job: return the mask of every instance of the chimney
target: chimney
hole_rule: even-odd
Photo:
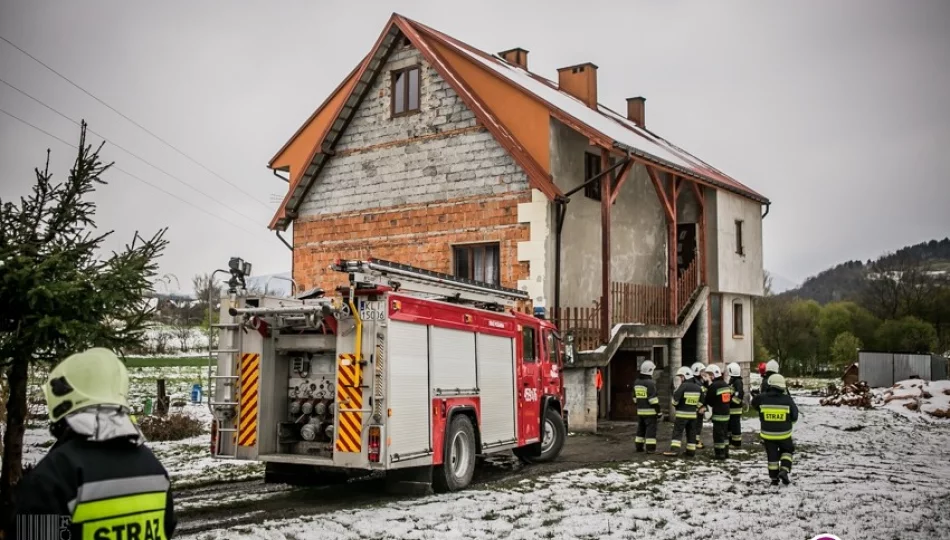
[[[627,99],[627,118],[638,126],[641,127],[645,127],[645,98],[640,96]]]
[[[507,62],[527,70],[527,61],[528,51],[521,48],[515,48],[500,52],[497,54]]]
[[[591,108],[596,110],[597,106],[597,66],[589,62],[582,64],[558,69],[558,86],[559,90],[563,91],[579,99]]]

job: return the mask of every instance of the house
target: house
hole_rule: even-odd
[[[554,82],[528,71],[528,51],[517,47],[493,56],[426,26],[394,13],[364,59],[275,155],[268,166],[289,184],[287,194],[269,226],[279,234],[293,225],[293,277],[301,289],[337,286],[341,276],[327,268],[336,257],[378,257],[525,290],[575,342],[575,362],[565,370],[572,430],[596,430],[597,414],[596,368],[602,368],[605,381],[599,404],[604,417],[632,419],[632,384],[639,363],[650,358],[659,366],[662,399],[669,402],[670,373],[694,361],[741,362],[746,380],[752,356],[752,298],[763,293],[762,220],[770,204],[767,198],[657,135],[646,123],[644,97],[629,98],[623,114],[598,102],[598,67],[591,63],[563,67]]]

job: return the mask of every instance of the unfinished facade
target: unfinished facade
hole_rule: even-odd
[[[382,258],[528,291],[535,307],[543,306],[561,330],[570,333],[579,352],[566,371],[571,430],[594,430],[599,418],[632,419],[632,385],[638,364],[647,358],[657,362],[662,396],[668,400],[669,372],[692,361],[741,363],[747,378],[752,356],[752,298],[762,294],[762,217],[769,200],[645,128],[645,99],[629,98],[624,115],[597,103],[597,67],[591,63],[559,69],[557,82],[527,71],[528,52],[518,48],[492,56],[418,23],[394,14],[364,61],[351,73],[268,164],[272,169],[288,173],[289,191],[269,227],[280,232],[293,224],[293,274],[300,287],[334,288],[341,277],[327,268],[335,258]],[[595,369],[603,369],[605,384],[599,396],[594,387]]]

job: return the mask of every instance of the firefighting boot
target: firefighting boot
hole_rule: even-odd
[[[788,476],[788,472],[783,470],[779,472],[779,477],[784,485],[788,485],[790,484],[790,480]],[[777,485],[777,480],[773,482],[773,485]]]
[[[777,486],[779,483],[779,478],[772,478],[771,481],[771,486]]]
[[[723,460],[726,458],[725,454],[725,450],[720,448],[716,448],[714,449],[715,459],[719,460]]]

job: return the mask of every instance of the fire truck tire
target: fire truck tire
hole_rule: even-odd
[[[435,489],[440,492],[448,492],[461,490],[469,485],[474,473],[476,453],[475,432],[470,418],[464,414],[456,414],[452,419],[444,441],[443,450],[443,464],[437,468],[433,477]]]
[[[521,461],[528,464],[549,462],[555,460],[560,454],[566,441],[566,429],[559,413],[553,407],[547,407],[545,411],[541,433],[542,439],[541,443],[522,448],[516,449],[514,453]]]

